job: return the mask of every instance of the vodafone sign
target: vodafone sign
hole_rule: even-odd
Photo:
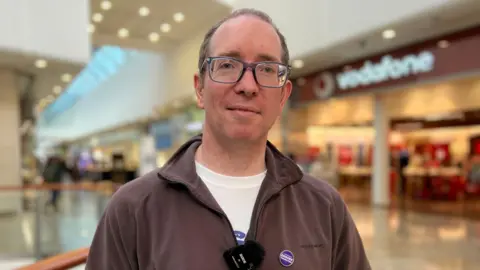
[[[346,63],[340,66],[314,73],[298,80],[291,98],[292,104],[312,101],[350,93],[359,93],[374,90],[400,88],[404,88],[431,80],[453,75],[464,76],[477,72],[480,76],[480,55],[477,50],[480,46],[480,26],[462,31],[396,50],[351,63]],[[441,48],[436,44],[441,40],[449,40],[449,46]]]
[[[366,87],[392,80],[396,80],[423,73],[427,73],[433,71],[435,62],[435,55],[431,52],[426,50],[416,54],[409,54],[399,58],[395,58],[390,55],[384,55],[379,62],[373,62],[369,60],[365,61],[361,67],[357,69],[351,68],[345,71],[340,71],[337,73],[327,71],[319,74],[314,78],[313,86],[313,90],[317,98],[322,99],[329,98],[337,91],[343,91],[352,89],[356,89],[360,87]]]
[[[366,86],[391,80],[395,80],[417,74],[431,72],[434,68],[435,57],[433,53],[429,51],[423,51],[418,54],[410,54],[400,58],[393,58],[392,56],[388,55],[383,56],[381,61],[377,63],[373,63],[370,61],[365,61],[362,67],[357,70],[354,69],[339,73],[336,76],[338,88],[342,90],[356,88],[360,86]]]

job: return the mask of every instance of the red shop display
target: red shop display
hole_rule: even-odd
[[[353,147],[350,145],[339,145],[338,148],[338,164],[341,166],[346,166],[351,164],[353,160]]]

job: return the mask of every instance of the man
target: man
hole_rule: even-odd
[[[125,185],[114,195],[101,220],[92,244],[86,269],[199,269],[218,270],[229,269],[223,255],[225,251],[248,240],[254,240],[264,247],[265,256],[259,269],[314,269],[359,270],[370,269],[360,237],[343,201],[331,186],[306,175],[295,164],[267,142],[267,134],[279,115],[292,90],[292,83],[288,80],[289,68],[289,55],[285,40],[266,14],[255,10],[245,9],[234,12],[207,32],[200,50],[199,71],[194,77],[198,106],[204,109],[206,114],[203,135],[192,139],[181,147],[163,167]]]

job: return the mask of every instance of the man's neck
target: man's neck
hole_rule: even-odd
[[[261,173],[266,170],[265,159],[266,143],[248,143],[248,145],[237,142],[233,143],[223,142],[211,134],[203,132],[202,143],[197,150],[195,157],[195,160],[211,170],[217,173],[230,176],[249,176]]]

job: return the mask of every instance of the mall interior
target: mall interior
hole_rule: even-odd
[[[269,134],[269,140],[283,153],[290,156],[304,171],[333,185],[347,204],[362,238],[372,269],[465,270],[480,269],[480,40],[480,0],[449,1],[439,0],[408,1],[302,0],[295,1],[251,0],[172,0],[158,1],[98,0],[66,1],[0,0],[0,123],[3,136],[0,141],[0,269],[85,269],[88,251],[98,222],[112,195],[125,184],[165,164],[181,145],[202,131],[205,115],[198,106],[192,77],[196,73],[200,45],[208,28],[238,8],[255,8],[268,13],[286,38],[290,50],[292,94]],[[57,181],[44,179],[46,164],[53,160],[65,165],[67,173]]]

